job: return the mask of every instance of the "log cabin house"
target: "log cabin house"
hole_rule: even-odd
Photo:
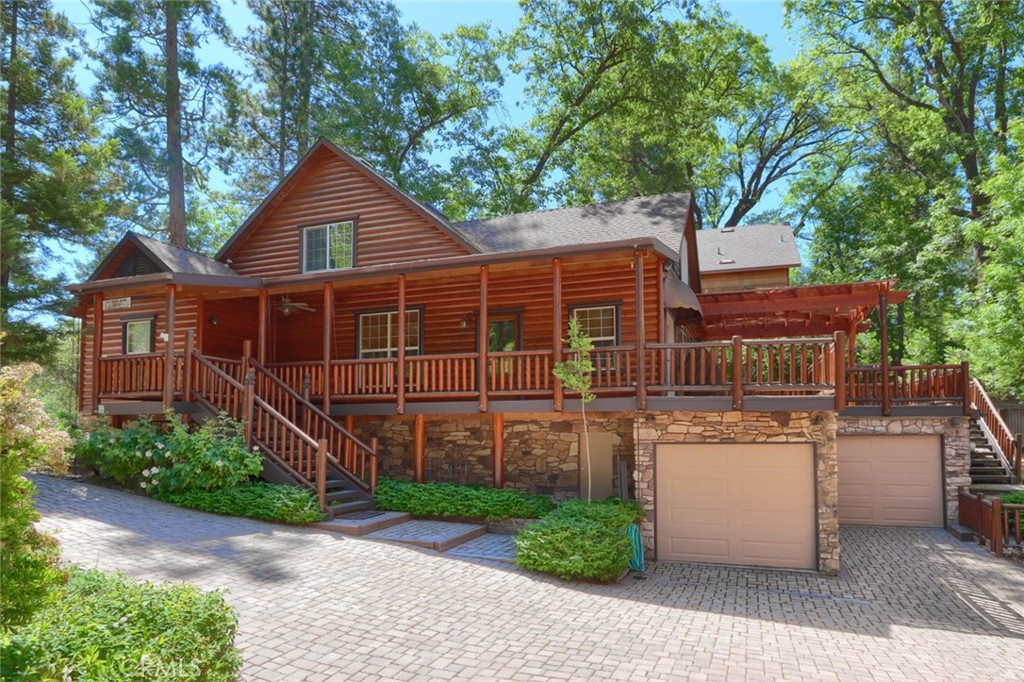
[[[829,574],[839,571],[839,522],[943,527],[956,517],[956,487],[967,479],[967,368],[961,365],[902,367],[856,365],[854,347],[871,311],[906,299],[892,281],[790,287],[789,272],[801,262],[792,231],[783,224],[697,232],[690,195],[679,193],[454,224],[437,211],[403,192],[347,152],[321,139],[212,258],[129,232],[83,284],[74,285],[82,321],[80,412],[120,419],[172,409],[194,419],[222,409],[246,422],[248,437],[265,454],[267,478],[309,486],[335,515],[369,507],[377,476],[485,484],[565,497],[578,496],[584,476],[578,396],[562,388],[551,370],[567,354],[563,343],[570,315],[578,318],[595,344],[590,443],[594,497],[628,494],[650,510],[641,533],[656,558],[818,569]]]

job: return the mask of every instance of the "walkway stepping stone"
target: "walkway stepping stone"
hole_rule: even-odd
[[[388,528],[369,533],[365,536],[369,539],[406,543],[442,552],[485,534],[487,530],[486,525],[453,522],[422,520],[413,520]]]
[[[449,556],[467,559],[485,560],[509,563],[514,563],[516,559],[516,548],[511,535],[489,533],[472,539],[445,552],[445,556]]]
[[[360,511],[330,520],[309,524],[313,527],[336,532],[352,536],[362,536],[407,522],[411,517],[410,513],[387,511]]]

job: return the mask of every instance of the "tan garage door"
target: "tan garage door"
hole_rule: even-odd
[[[852,524],[918,527],[943,527],[943,513],[941,441],[939,436],[841,436],[838,440],[838,490],[840,523]]]
[[[731,444],[715,445],[667,444],[656,447],[656,538],[658,559],[811,569],[816,567],[816,508],[814,486],[814,452],[811,444]]]

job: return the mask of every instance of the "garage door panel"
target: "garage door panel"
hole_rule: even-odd
[[[838,438],[838,486],[840,522],[852,524],[924,527],[941,527],[943,523],[943,503],[941,441],[938,436],[846,436]]]
[[[656,467],[657,504],[656,527],[659,559],[799,568],[813,568],[816,564],[816,538],[813,449],[810,444],[762,445],[695,445],[659,446]]]

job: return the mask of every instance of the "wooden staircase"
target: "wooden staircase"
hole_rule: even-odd
[[[1014,482],[1014,477],[998,448],[997,444],[989,438],[978,417],[972,416],[970,422],[970,473],[972,484],[1009,484]]]
[[[263,478],[271,482],[307,487],[316,494],[322,510],[330,520],[340,515],[376,509],[373,494],[377,480],[377,442],[374,438],[369,445],[359,440],[318,407],[297,393],[245,352],[240,361],[204,357],[189,347],[185,354],[185,398],[209,414],[225,413],[244,424],[247,445],[261,451],[264,458]]]

